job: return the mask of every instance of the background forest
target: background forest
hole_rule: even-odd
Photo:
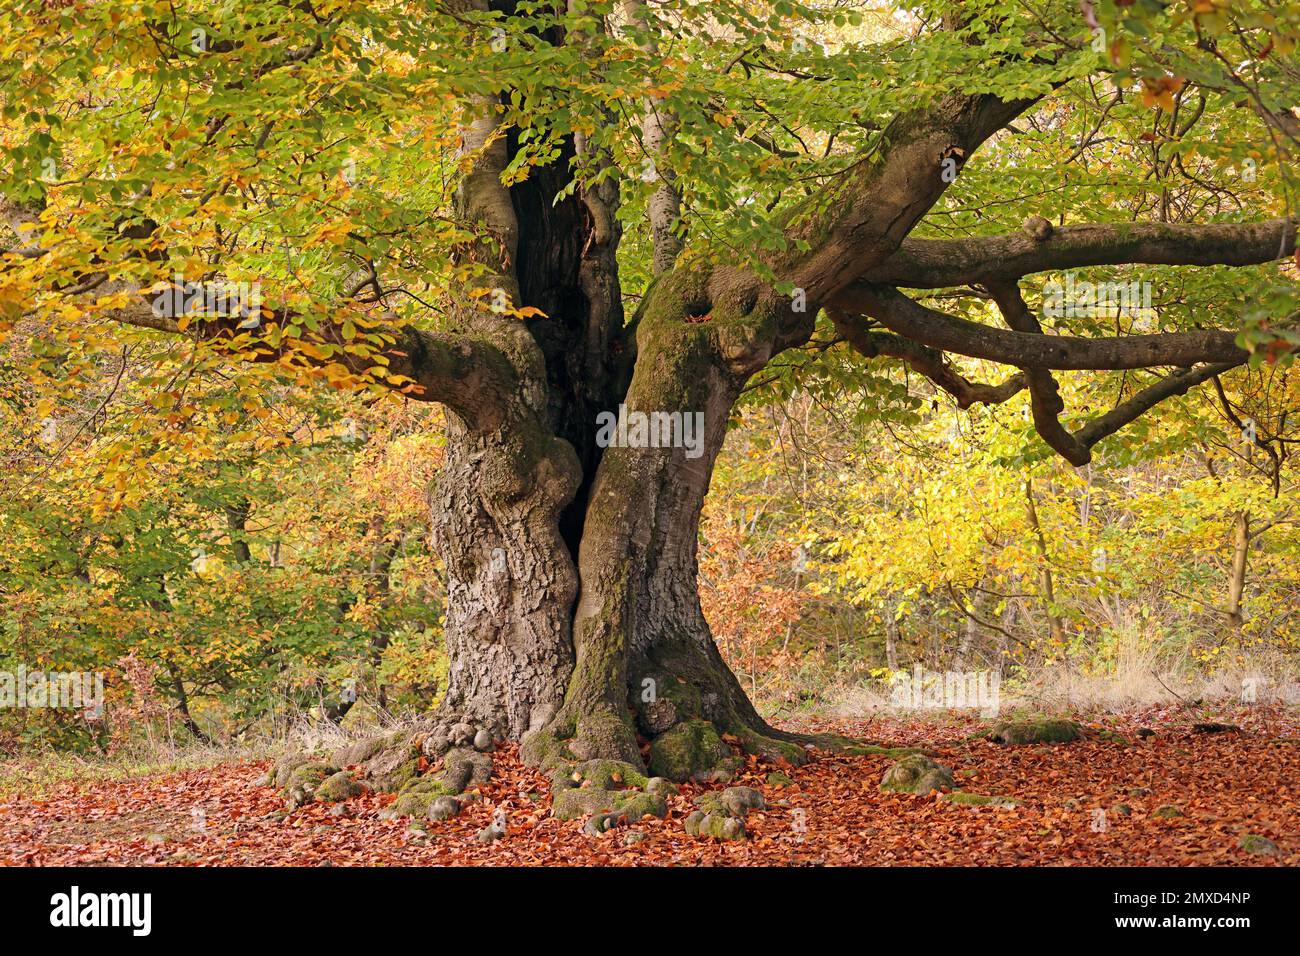
[[[1300,635],[1300,501],[1295,472],[1300,371],[1266,346],[1296,334],[1259,324],[1294,307],[1295,261],[1245,268],[1105,267],[1032,277],[1036,303],[1058,283],[1124,283],[1140,300],[1047,326],[1112,335],[1188,327],[1240,328],[1253,361],[1159,406],[1097,447],[1093,464],[1072,469],[1035,435],[1025,392],[999,405],[965,408],[896,358],[862,359],[821,316],[817,336],[758,375],[736,414],[705,508],[700,567],[703,605],[725,657],[769,719],[828,712],[859,715],[887,702],[893,678],[911,668],[999,671],[1008,690],[1059,705],[1148,703],[1241,695],[1243,676],[1262,678],[1268,693],[1294,694]],[[58,709],[0,711],[0,752],[46,747],[112,750],[151,741],[241,742],[280,736],[298,727],[394,721],[434,709],[444,686],[440,575],[423,495],[441,463],[440,411],[395,393],[364,388],[329,365],[287,362],[241,365],[186,338],[121,327],[109,335],[67,305],[37,334],[18,320],[25,274],[15,266],[0,285],[0,666],[105,672],[108,704],[102,721]],[[1139,4],[1111,40],[1077,54],[1116,69],[1067,86],[988,145],[941,199],[917,235],[983,235],[1076,222],[1257,220],[1294,214],[1293,116],[1270,132],[1243,107],[1282,99],[1276,76],[1257,80],[1250,63],[1268,61],[1293,80],[1299,13],[1282,5],[1181,4],[1179,18],[1247,59],[1239,65],[1143,36],[1149,4]],[[757,43],[781,52],[761,103],[711,67],[712,45],[660,91],[690,122],[670,151],[686,217],[721,250],[767,243],[764,209],[835,164],[839,146],[872,128],[844,103],[790,78],[826,70],[872,89],[872,70],[892,81],[890,94],[860,107],[885,114],[907,89],[936,89],[972,49],[938,47],[928,58],[862,66],[847,55],[854,43],[919,33],[921,11],[776,3]],[[235,198],[260,186],[230,169],[235,189],[170,224],[225,249],[229,275],[286,278],[273,231],[282,227],[306,251],[292,269],[324,274],[361,207],[401,225],[421,203],[435,206],[455,158],[438,121],[396,98],[350,131],[360,145],[349,154],[312,151],[309,130],[278,150],[320,188],[273,225],[257,224]],[[48,191],[51,222],[105,184],[93,170],[144,170],[164,153],[184,154],[197,133],[176,116],[119,116],[130,130],[97,138],[92,123],[58,145],[58,164],[85,173],[74,188]],[[14,198],[51,152],[60,119],[81,107],[50,95],[46,114],[7,100],[1,136]],[[1106,411],[1152,378],[1141,372],[1059,373],[1064,403],[1079,420]],[[624,290],[642,289],[652,267],[645,220],[652,187],[630,181],[622,197]],[[149,80],[130,57],[87,67],[91,90]],[[446,222],[422,223],[415,242],[437,250],[456,238]],[[522,142],[513,175],[548,158],[545,144]],[[954,364],[971,381],[998,380],[998,368],[962,358]],[[941,306],[971,316],[992,306],[970,294]],[[627,77],[612,76],[598,93],[616,103]],[[89,252],[55,263],[75,275]],[[22,36],[2,33],[6,56],[22,47]],[[248,227],[260,242],[226,241]],[[420,277],[435,298],[440,277]]]
[[[700,571],[706,612],[728,661],[769,714],[787,718],[804,711],[861,714],[888,703],[891,678],[919,663],[929,670],[999,670],[1007,690],[1043,696],[1056,705],[1148,703],[1241,692],[1241,678],[1253,675],[1275,694],[1293,680],[1300,629],[1300,514],[1293,466],[1296,371],[1263,366],[1162,406],[1090,466],[1076,470],[1047,453],[1031,430],[1027,399],[963,411],[902,371],[885,366],[860,393],[847,395],[830,375],[803,388],[757,387],[729,437],[706,510]],[[178,405],[150,403],[161,349],[140,345],[105,367],[101,389],[75,405],[24,407],[12,381],[4,403],[0,662],[107,672],[106,720],[87,723],[76,711],[15,709],[2,717],[3,747],[118,747],[148,739],[242,740],[278,736],[309,721],[389,722],[436,706],[446,663],[440,648],[440,570],[431,555],[425,503],[418,493],[440,465],[438,414],[419,404],[308,391],[286,380],[270,402],[241,396],[216,369],[187,368],[174,386]]]

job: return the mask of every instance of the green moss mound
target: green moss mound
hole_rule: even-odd
[[[1056,743],[1066,743],[1078,740],[1081,735],[1081,728],[1077,723],[1064,719],[1041,719],[1035,720],[1011,721],[1000,723],[989,732],[988,739],[1004,745],[1014,745]]]
[[[559,820],[571,820],[594,814],[607,814],[632,823],[648,815],[663,818],[668,812],[667,804],[662,796],[638,790],[609,790],[592,787],[562,789],[553,795],[552,812]]]
[[[1246,833],[1242,836],[1238,845],[1241,850],[1254,855],[1268,855],[1275,856],[1279,855],[1279,848],[1272,840],[1257,834]]]
[[[678,782],[707,779],[708,774],[732,754],[724,743],[711,722],[700,720],[691,720],[679,723],[652,741],[650,750],[649,769],[651,774]]]
[[[1022,805],[1022,801],[1009,797],[993,795],[987,795],[957,791],[945,794],[943,798],[945,802],[961,805],[972,806],[991,806],[999,808],[1011,808]]]
[[[913,754],[898,761],[887,770],[880,785],[882,791],[900,792],[921,795],[925,795],[937,790],[949,790],[956,789],[951,770],[936,763],[930,758],[922,754]]]
[[[322,802],[340,802],[359,795],[363,792],[363,788],[351,778],[347,771],[338,771],[324,779],[315,790],[315,800]]]

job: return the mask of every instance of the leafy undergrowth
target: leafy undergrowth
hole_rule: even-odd
[[[597,838],[582,834],[582,821],[561,822],[551,818],[545,778],[522,766],[513,747],[496,752],[494,778],[460,816],[419,833],[405,821],[377,819],[392,795],[367,794],[335,806],[314,804],[285,815],[282,793],[255,785],[267,763],[228,763],[144,778],[100,780],[54,787],[37,798],[8,795],[0,806],[0,864],[341,865],[1288,865],[1300,860],[1300,745],[1295,714],[1255,707],[1217,716],[1241,727],[1241,732],[1197,733],[1186,709],[1092,719],[1086,739],[1067,745],[1004,747],[976,737],[988,724],[973,717],[821,722],[814,728],[853,734],[894,746],[921,745],[954,772],[959,788],[976,794],[1014,797],[1020,804],[967,805],[877,790],[890,757],[821,754],[802,768],[748,762],[733,783],[762,789],[769,806],[749,813],[748,840],[729,842],[687,836],[682,822],[705,787],[684,785],[665,820],[647,819]],[[475,839],[500,810],[506,815],[507,835],[492,844]],[[1273,840],[1277,854],[1252,855],[1238,847],[1246,833]],[[1154,736],[1138,737],[1138,728],[1152,728]]]

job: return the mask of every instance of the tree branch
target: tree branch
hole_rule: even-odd
[[[900,336],[870,330],[860,317],[832,311],[831,316],[838,334],[856,351],[869,359],[882,356],[901,359],[940,388],[954,396],[960,408],[965,409],[976,403],[997,404],[1004,402],[1025,388],[1026,382],[1024,373],[1016,373],[999,385],[971,382],[958,372],[941,352]]]
[[[906,239],[892,256],[866,273],[863,280],[882,285],[912,288],[940,288],[1016,279],[1032,273],[1104,265],[1130,264],[1247,266],[1267,263],[1295,253],[1297,220],[1285,218],[1253,223],[1213,224],[1089,224],[1053,228],[1044,218],[1033,217],[1021,232],[959,239]]]
[[[1022,368],[1114,370],[1167,366],[1190,367],[1201,362],[1224,362],[1237,365],[1247,361],[1248,353],[1236,345],[1234,332],[1207,330],[1096,338],[1018,332],[999,329],[951,316],[920,304],[893,288],[856,282],[835,296],[827,305],[843,310],[867,315],[894,332],[933,348]]]
[[[866,155],[842,174],[825,195],[816,196],[794,219],[786,234],[790,241],[809,243],[813,251],[793,263],[793,281],[811,301],[823,301],[895,253],[900,244],[940,196],[978,146],[1035,102],[1036,98],[1004,102],[989,94],[967,95],[950,94],[926,109],[907,112],[896,117],[881,135],[882,158]]]
[[[1088,463],[1091,457],[1089,448],[1080,443],[1059,421],[1059,416],[1064,410],[1064,403],[1060,396],[1058,382],[1048,369],[1030,368],[1025,371],[1031,398],[1031,411],[1036,431],[1048,445],[1077,467]],[[1041,325],[1030,310],[1015,281],[1007,282],[989,283],[987,287],[1007,323],[1014,331],[1030,334],[1042,334]]]
[[[504,416],[505,398],[515,386],[515,374],[506,356],[493,346],[474,337],[398,326],[368,330],[368,334],[380,334],[388,344],[364,355],[347,351],[340,325],[331,323],[314,329],[306,328],[300,337],[273,347],[259,337],[274,326],[285,327],[297,317],[285,311],[263,310],[257,331],[241,328],[245,316],[204,313],[193,317],[183,330],[177,317],[154,308],[151,299],[141,296],[124,306],[104,310],[99,314],[106,320],[172,334],[183,334],[197,341],[232,344],[239,348],[242,359],[258,362],[275,362],[288,355],[317,368],[337,362],[353,374],[362,375],[381,365],[386,376],[409,378],[417,387],[407,393],[414,400],[443,403],[475,430],[484,431],[499,427]],[[304,343],[311,348],[307,352],[295,347]]]

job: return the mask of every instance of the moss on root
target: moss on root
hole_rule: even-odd
[[[703,794],[695,801],[697,806],[706,813],[715,814],[719,813],[740,818],[746,817],[751,809],[764,809],[765,800],[761,792],[751,788],[742,787],[730,787],[720,791]]]
[[[951,771],[922,754],[913,754],[898,761],[886,772],[880,785],[880,790],[925,795],[937,790],[953,790],[955,786]]]
[[[380,811],[378,815],[380,819],[395,819],[401,817],[426,817],[434,800],[441,797],[433,793],[408,791],[399,795],[395,801]]]
[[[1002,796],[977,794],[960,791],[955,791],[942,796],[945,802],[962,805],[973,806],[992,806],[1000,808],[1011,808],[1021,805],[1022,801],[1014,798]]]
[[[998,724],[988,734],[989,740],[1006,745],[1013,745],[1073,742],[1081,737],[1081,728],[1076,722],[1063,719],[1036,719],[1038,720],[1009,721]]]
[[[316,762],[310,754],[293,754],[279,758],[261,781],[262,785],[278,787],[285,787],[293,771],[305,764]]]
[[[684,828],[688,835],[699,837],[709,837],[722,840],[741,840],[747,837],[744,821],[738,818],[719,814],[711,814],[701,810],[695,810],[684,820]]]
[[[553,794],[552,811],[555,817],[561,820],[571,820],[594,814],[613,814],[632,823],[648,815],[663,818],[668,810],[666,800],[662,796],[638,790],[609,790],[592,787],[560,789]]]
[[[394,733],[371,737],[340,748],[331,756],[331,761],[338,766],[345,768],[365,763],[386,749],[398,746],[403,742],[404,734]]]
[[[684,822],[684,828],[688,835],[725,840],[736,840],[745,839],[747,835],[745,821],[751,809],[764,809],[765,801],[761,792],[748,787],[732,787],[719,791],[705,793],[695,799],[697,809],[688,815]]]
[[[603,819],[592,825],[597,831],[602,832],[622,822],[634,822],[648,815],[663,817],[667,812],[665,781],[649,778],[636,766],[623,760],[593,759],[568,767],[557,768],[552,775],[552,812],[558,819],[569,820],[591,815],[603,815]]]
[[[850,756],[885,756],[898,759],[913,755],[926,753],[925,748],[913,747],[903,747],[893,748],[874,745],[852,744],[843,748],[840,752]]]
[[[364,788],[351,778],[347,771],[338,771],[324,779],[316,789],[314,795],[316,800],[322,802],[338,802],[346,800],[361,794]]]
[[[283,786],[288,800],[289,809],[294,809],[307,803],[314,799],[317,791],[327,779],[339,772],[337,768],[319,761],[306,761],[295,765],[288,773]]]
[[[443,780],[436,776],[428,776],[414,779],[408,782],[399,793],[399,795],[418,794],[427,795],[431,797],[452,796],[462,792],[451,787]]]
[[[551,730],[544,728],[530,732],[523,737],[520,746],[520,759],[527,765],[539,768],[544,771],[550,771],[575,761],[575,757],[568,751],[567,742]]]
[[[349,745],[335,752],[333,759],[340,766],[355,766],[359,777],[375,790],[383,792],[397,792],[419,775],[420,746],[421,738],[404,732],[398,732]]]
[[[637,759],[638,749],[634,731],[630,721],[626,717],[602,711],[580,717],[577,723],[575,738],[568,743],[568,750],[579,760],[586,760],[612,756],[627,759]]]
[[[459,747],[448,751],[443,759],[441,771],[435,776],[446,786],[448,793],[459,793],[472,786],[482,786],[488,783],[491,777],[493,762],[490,755],[467,748]]]
[[[692,720],[679,723],[651,741],[649,768],[651,774],[677,782],[706,779],[719,764],[732,755],[711,723],[703,720]]]
[[[598,759],[586,761],[576,766],[567,774],[567,778],[573,786],[589,786],[601,789],[615,790],[629,788],[645,789],[649,779],[635,766],[625,761]]]
[[[296,766],[289,775],[285,783],[286,788],[306,787],[314,791],[327,778],[338,772],[336,768],[331,765],[320,762],[309,761]]]

